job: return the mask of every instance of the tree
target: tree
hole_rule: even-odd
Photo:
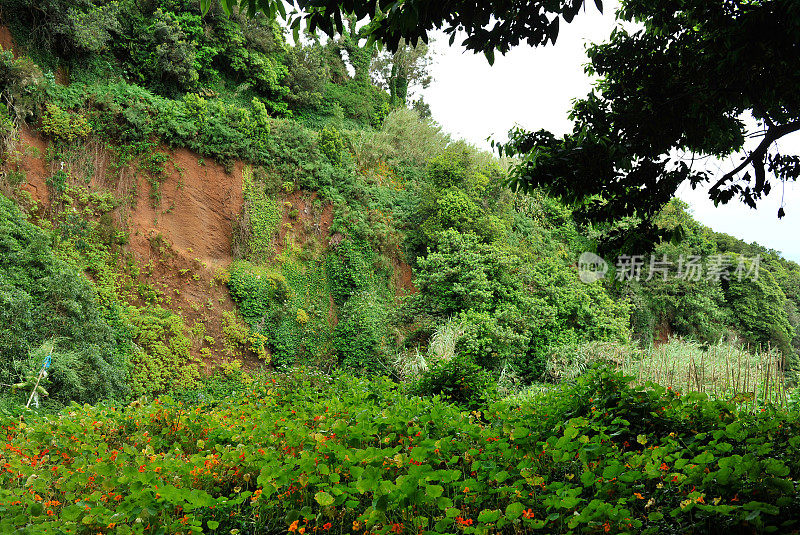
[[[403,42],[416,43],[420,40],[428,44],[430,31],[441,28],[449,35],[451,45],[455,40],[456,32],[465,32],[467,37],[461,44],[469,50],[484,53],[491,63],[496,50],[504,54],[523,41],[533,47],[557,40],[561,18],[569,23],[585,6],[585,0],[499,0],[491,2],[476,2],[468,0],[448,0],[433,2],[426,0],[406,0],[399,2],[387,0],[360,2],[349,0],[292,0],[291,4],[298,9],[288,15],[283,0],[220,0],[223,7],[230,14],[236,7],[253,15],[260,10],[272,17],[279,15],[286,19],[297,36],[303,21],[310,32],[318,29],[331,36],[345,33],[344,21],[353,16],[358,20],[370,19],[368,33],[370,40],[385,44],[391,52],[396,52]],[[204,11],[210,8],[213,0],[199,0]],[[594,4],[602,11],[602,0],[594,0]]]
[[[800,80],[800,5],[794,0],[622,0],[617,20],[644,26],[637,31],[615,30],[607,43],[590,47],[588,73],[600,78],[591,94],[576,103],[570,115],[575,123],[574,132],[558,139],[549,132],[512,131],[510,142],[500,146],[501,153],[522,158],[511,184],[524,189],[543,187],[579,208],[575,215],[593,221],[614,221],[625,215],[639,215],[648,232],[656,232],[651,220],[684,182],[710,185],[709,196],[717,203],[726,203],[735,197],[752,207],[773,188],[767,173],[779,181],[794,180],[800,175],[800,157],[775,151],[775,142],[800,129],[800,97],[794,89]],[[458,30],[467,34],[462,44],[469,50],[484,52],[491,63],[496,51],[503,53],[523,41],[535,47],[556,41],[561,18],[569,23],[585,6],[585,0],[535,1],[508,0],[478,3],[456,0],[432,3],[421,0],[358,3],[333,0],[295,0],[295,5],[306,12],[287,17],[296,31],[303,19],[309,27],[331,33],[342,32],[342,12],[370,18],[369,37],[385,43],[392,52],[403,41],[427,40],[429,31],[438,27],[450,34],[451,45]],[[745,148],[744,160],[716,177],[697,166],[704,159],[732,156]],[[282,7],[274,0],[257,0],[247,4],[276,14]],[[759,141],[752,150],[744,145],[750,137]],[[756,127],[749,126],[748,116],[756,120]],[[782,205],[777,215],[782,218],[786,209]]]
[[[376,50],[373,44],[368,42],[362,46],[361,42],[368,37],[368,31],[366,27],[358,27],[357,20],[353,15],[348,18],[348,26],[346,31],[343,31],[340,37],[333,46],[338,50],[347,54],[347,60],[353,69],[353,79],[357,82],[363,84],[368,84],[369,80],[370,66]]]
[[[373,61],[371,68],[373,81],[377,85],[390,93],[391,105],[405,107],[407,103],[409,87],[417,85],[424,89],[428,87],[432,80],[428,70],[431,62],[428,45],[421,42],[414,45],[402,42],[397,50],[393,53],[385,51],[377,55]]]
[[[524,189],[543,187],[581,207],[581,214],[591,221],[611,221],[630,214],[651,219],[686,180],[694,187],[710,182],[709,196],[716,203],[726,203],[737,196],[751,208],[772,189],[767,171],[780,181],[795,180],[800,173],[800,157],[778,153],[774,142],[800,129],[800,97],[793,89],[800,81],[800,5],[788,0],[647,0],[624,0],[618,15],[619,20],[640,23],[644,28],[632,33],[618,27],[607,43],[590,47],[587,72],[600,78],[592,94],[576,102],[570,116],[574,121],[573,133],[557,138],[545,130],[533,133],[516,130],[502,150],[507,154],[522,156],[523,162],[516,170],[514,183]],[[744,160],[718,177],[698,167],[702,159],[729,157],[746,148]],[[757,147],[746,150],[747,139],[758,139]],[[755,118],[756,127],[749,125],[748,116]],[[781,206],[778,217],[785,215]]]
[[[318,38],[306,45],[298,44],[287,51],[287,75],[282,82],[290,90],[286,97],[293,107],[297,109],[318,107],[322,100],[326,85],[331,77],[329,62],[330,58],[325,47],[320,44]]]

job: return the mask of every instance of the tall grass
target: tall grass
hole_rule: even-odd
[[[431,338],[425,353],[420,352],[419,346],[402,351],[397,354],[393,363],[395,370],[401,379],[406,380],[413,379],[423,374],[432,363],[443,360],[448,361],[454,357],[456,350],[456,344],[464,333],[463,325],[459,319],[452,318],[437,328]]]
[[[778,349],[770,348],[764,351],[749,352],[744,345],[721,342],[707,348],[693,342],[676,339],[647,351],[641,359],[626,359],[619,366],[625,374],[634,376],[639,383],[649,381],[681,391],[703,392],[713,398],[730,400],[741,403],[753,403],[756,407],[766,402],[785,404],[788,400],[787,373],[784,367],[785,359]]]
[[[750,352],[744,345],[721,341],[713,346],[706,346],[690,341],[675,338],[664,344],[644,350],[613,344],[592,343],[566,347],[553,352],[546,367],[551,379],[558,381],[574,379],[596,363],[604,362],[634,378],[636,383],[643,384],[650,382],[681,392],[702,392],[710,397],[758,407],[767,402],[782,405],[788,403],[790,390],[787,379],[790,374],[785,368],[785,357],[775,347],[760,351]]]

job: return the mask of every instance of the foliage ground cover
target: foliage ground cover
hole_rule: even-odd
[[[167,396],[148,404],[72,406],[57,414],[23,421],[3,415],[0,485],[0,529],[6,533],[221,533],[310,532],[361,533],[651,533],[788,532],[797,527],[800,447],[798,412],[782,412],[768,406],[755,413],[697,395],[682,396],[659,387],[637,388],[618,375],[595,370],[572,384],[522,404],[494,403],[481,412],[465,412],[436,398],[408,397],[391,382],[299,373],[244,382],[237,393],[201,404],[185,404]]]

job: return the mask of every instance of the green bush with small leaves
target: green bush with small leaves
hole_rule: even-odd
[[[63,403],[73,400],[89,402],[126,395],[130,389],[127,379],[129,361],[133,348],[126,331],[131,327],[119,306],[104,307],[96,289],[76,267],[56,257],[50,248],[53,237],[27,221],[12,201],[0,195],[0,383],[15,384],[22,377],[39,371],[44,362],[35,351],[46,343],[53,343],[52,368],[46,387],[52,400]]]
[[[464,353],[459,353],[451,359],[442,359],[435,362],[417,379],[409,385],[409,392],[414,395],[427,396],[438,395],[444,400],[471,410],[479,409],[497,399],[497,381],[486,369]]]

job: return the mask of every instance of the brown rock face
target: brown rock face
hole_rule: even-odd
[[[17,54],[16,47],[10,32],[6,26],[0,26],[0,47],[5,50],[12,50],[16,58]]]
[[[28,191],[35,200],[45,204],[49,203],[49,196],[46,184],[46,178],[50,176],[50,168],[45,159],[45,155],[47,146],[47,142],[39,136],[34,133],[27,127],[23,127],[20,131],[20,146],[23,156],[19,162],[19,170],[25,174],[27,182],[22,186],[24,190]]]
[[[242,164],[237,162],[232,173],[226,173],[222,167],[210,160],[204,160],[186,149],[178,149],[171,153],[171,165],[167,165],[169,174],[160,187],[160,200],[156,205],[150,196],[151,186],[146,176],[140,174],[137,178],[137,197],[135,207],[130,211],[131,243],[137,256],[148,257],[150,248],[149,239],[158,234],[162,235],[172,246],[177,253],[191,259],[197,259],[215,267],[226,267],[232,260],[231,251],[233,222],[242,209]]]

